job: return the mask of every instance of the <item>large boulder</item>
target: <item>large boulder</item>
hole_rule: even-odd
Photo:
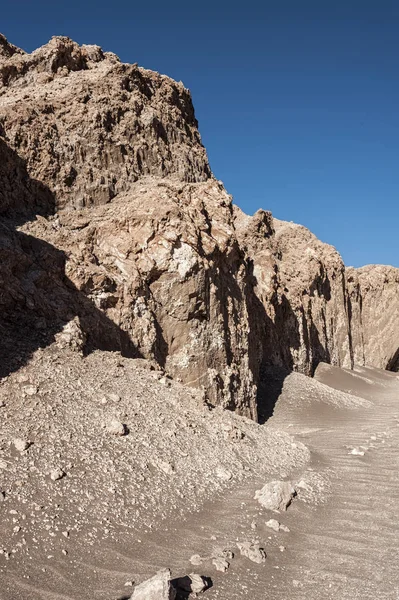
[[[169,569],[163,569],[156,574],[151,578],[136,586],[131,597],[131,600],[175,600],[176,596],[176,591],[171,582],[171,574]]]

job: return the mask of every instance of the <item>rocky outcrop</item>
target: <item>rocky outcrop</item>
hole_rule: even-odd
[[[352,318],[352,336],[357,337],[354,346],[357,350],[356,359],[357,364],[363,364],[393,371],[399,371],[399,269],[388,266],[376,265],[370,265],[357,269],[347,268],[347,281],[351,291]]]
[[[306,228],[274,219],[271,214],[261,210],[253,217],[245,216],[234,204],[221,183],[213,178],[199,134],[190,95],[183,85],[157,73],[121,63],[116,56],[96,46],[81,46],[65,37],[53,38],[48,44],[28,55],[0,36],[0,282],[2,374],[25,363],[37,347],[55,342],[87,354],[96,348],[121,351],[125,356],[150,358],[181,382],[204,389],[204,400],[257,419],[257,394],[259,378],[270,365],[312,374],[319,361],[350,367],[356,362],[397,369],[398,357],[395,341],[398,328],[398,270],[371,266],[361,270],[347,270],[335,249],[319,241]],[[379,292],[384,290],[384,314],[379,314]]]
[[[297,370],[310,375],[320,361],[346,366],[352,366],[352,355],[346,306],[345,268],[341,257],[334,248],[321,242],[308,230],[302,226],[273,219],[270,213],[260,211],[252,218],[245,215],[236,207],[235,212],[238,236],[253,267],[256,294],[265,312],[262,341],[264,363]]]
[[[97,46],[80,46],[66,37],[55,37],[46,45],[31,54],[27,54],[10,45],[2,38],[0,60],[0,131],[10,147],[26,161],[30,176],[48,186],[54,196],[58,208],[104,204],[125,190],[142,175],[173,176],[187,182],[206,181],[211,175],[205,149],[201,143],[190,94],[183,85],[157,73],[131,65],[121,63],[115,55],[103,51]]]
[[[320,362],[351,368],[356,364],[374,366],[385,369],[398,370],[399,324],[399,270],[392,267],[372,265],[360,269],[346,268],[339,253],[331,246],[321,242],[303,226],[274,219],[271,214],[261,210],[250,218],[235,206],[235,220],[237,235],[248,259],[253,265],[255,293],[264,309],[264,318],[262,322],[262,363],[264,367],[277,366],[311,375]]]
[[[29,55],[14,49],[4,39],[0,65],[3,87],[0,91],[1,141],[11,160],[4,170],[5,182],[17,172],[22,184],[13,191],[8,184],[2,200],[3,219],[27,223],[12,235],[29,242],[24,258],[28,268],[19,272],[14,284],[21,301],[10,305],[12,314],[7,313],[7,322],[21,323],[20,314],[27,313],[22,290],[29,286],[31,317],[36,313],[46,329],[51,322],[53,337],[69,320],[78,317],[87,353],[94,348],[120,349],[129,356],[143,356],[154,359],[173,376],[190,385],[204,388],[205,400],[256,418],[256,386],[260,347],[255,340],[256,320],[252,305],[254,297],[244,256],[235,235],[231,198],[212,176],[199,135],[189,92],[184,86],[156,73],[120,63],[117,58],[96,47],[79,46],[67,38],[54,38],[50,43]],[[55,278],[46,277],[45,265],[54,253]],[[31,220],[36,211],[45,217]]]
[[[249,416],[256,417],[256,386],[260,347],[252,338],[257,326],[252,305],[255,299],[243,254],[235,236],[231,200],[221,185],[214,180],[201,184],[183,184],[149,178],[134,184],[128,193],[115,199],[111,204],[72,212],[62,210],[52,222],[40,219],[23,227],[25,233],[48,242],[67,254],[66,275],[81,295],[90,300],[97,310],[124,331],[141,356],[153,358],[172,375],[187,384],[205,388],[207,401],[232,409],[236,408]],[[98,347],[98,339],[89,328],[87,332],[88,347]]]

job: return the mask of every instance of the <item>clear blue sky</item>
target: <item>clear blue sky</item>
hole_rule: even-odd
[[[0,29],[11,41],[29,51],[45,43],[53,35],[66,35],[81,43],[95,43],[118,54],[124,62],[135,62],[183,81],[191,89],[202,136],[215,176],[223,181],[239,206],[250,214],[261,208],[271,210],[276,217],[304,224],[323,240],[332,244],[341,252],[347,264],[387,263],[399,266],[399,2],[386,0],[291,0],[227,2],[218,0],[197,2],[156,0],[138,2],[89,0],[58,2],[17,0],[3,4]]]

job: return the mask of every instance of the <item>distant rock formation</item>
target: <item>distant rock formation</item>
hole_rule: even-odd
[[[204,400],[257,419],[257,389],[265,367],[277,366],[311,375],[320,361],[350,367],[357,363],[399,370],[399,270],[389,267],[346,268],[336,250],[316,239],[305,227],[276,220],[264,210],[251,217],[243,214],[211,172],[188,90],[168,77],[125,63],[96,46],[81,46],[61,36],[29,55],[0,38],[0,211],[1,349],[4,357],[3,374],[27,361],[37,346],[49,344],[71,319],[83,331],[78,336],[88,353],[95,348],[121,350],[125,355],[150,357],[183,383],[204,389]]]

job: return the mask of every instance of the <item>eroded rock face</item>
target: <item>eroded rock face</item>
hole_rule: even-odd
[[[255,280],[255,292],[264,310],[263,357],[265,364],[277,365],[311,375],[319,362],[327,362],[350,368],[353,364],[349,322],[347,312],[347,297],[345,267],[341,257],[333,247],[321,242],[308,230],[302,226],[273,219],[270,213],[259,211],[252,218],[245,215],[236,207],[235,212],[237,233],[241,243],[253,263],[253,273]]]
[[[24,231],[37,238],[46,240],[69,255],[66,265],[66,275],[76,288],[113,322],[128,334],[129,339],[140,355],[154,359],[172,375],[187,384],[204,388],[207,401],[256,417],[256,387],[260,345],[250,335],[258,327],[252,305],[254,297],[246,263],[235,236],[231,200],[221,185],[214,180],[200,184],[182,184],[147,178],[132,186],[128,194],[122,195],[111,204],[72,212],[60,212],[55,223],[43,219],[24,226]],[[99,341],[87,331],[88,344],[97,345]]]
[[[347,269],[347,279],[352,291],[353,298],[352,305],[356,314],[352,317],[353,329],[353,336],[356,336],[357,347],[363,348],[363,352],[357,358],[358,363],[399,372],[399,270],[390,266],[374,265],[369,265],[358,269]]]
[[[38,346],[57,342],[87,354],[94,349],[119,350],[126,356],[151,358],[179,381],[204,390],[204,400],[257,419],[257,392],[260,369],[270,364],[311,374],[320,361],[350,367],[356,362],[397,369],[396,333],[398,329],[398,270],[367,266],[364,270],[346,270],[339,254],[300,226],[279,221],[263,210],[249,218],[236,208],[221,184],[213,178],[198,131],[190,94],[181,83],[134,65],[122,64],[116,56],[96,46],[80,46],[68,38],[58,37],[29,55],[0,36],[0,285],[2,374],[23,364]],[[379,314],[379,289],[384,289],[384,314]]]
[[[262,365],[273,365],[312,375],[320,361],[351,369],[355,364],[398,370],[399,322],[399,270],[392,267],[370,265],[360,269],[346,268],[339,253],[331,246],[321,242],[303,226],[274,219],[270,213],[259,211],[251,218],[235,207],[235,222],[238,239],[248,258],[253,264],[256,295],[264,312],[262,339]]]
[[[52,191],[58,207],[80,207],[107,203],[117,195],[129,189],[130,185],[142,175],[175,176],[183,181],[195,182],[209,179],[211,174],[205,150],[201,143],[190,94],[184,86],[163,75],[131,65],[121,63],[116,56],[96,46],[80,46],[67,37],[55,37],[47,44],[29,55],[12,46],[2,37],[0,59],[0,131],[10,147],[26,160],[31,178],[39,180]]]

